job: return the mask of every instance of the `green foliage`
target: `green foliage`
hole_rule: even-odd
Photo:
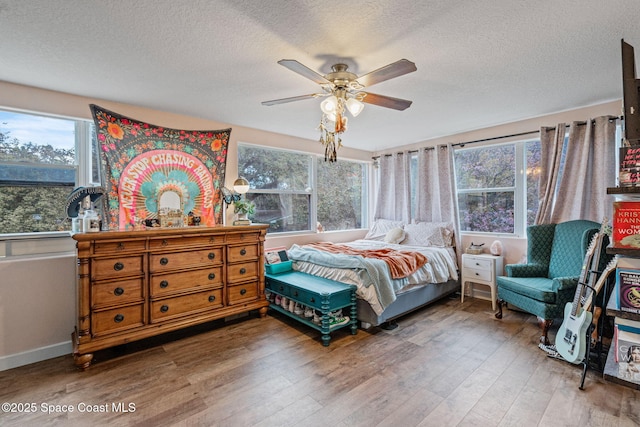
[[[0,234],[70,230],[70,222],[67,218],[65,208],[67,197],[72,190],[69,186],[6,185],[0,187]],[[30,142],[22,143],[18,139],[9,137],[9,132],[0,132],[0,169],[3,162],[69,165],[74,165],[74,150],[55,148],[50,145],[37,145]],[[47,168],[40,170],[33,168],[34,176],[46,176]]]
[[[252,215],[255,213],[255,204],[251,201],[244,199],[242,199],[235,202],[234,203],[234,212],[236,213]]]
[[[251,184],[252,192],[245,196],[256,203],[256,213],[252,220],[270,224],[270,231],[287,231],[316,230],[316,224],[311,224],[313,178],[312,174],[314,158],[312,155],[246,145],[240,145],[239,150],[239,174],[245,177]],[[364,166],[360,163],[339,160],[335,163],[323,162],[320,158],[316,164],[317,178],[315,183],[317,206],[317,220],[325,230],[341,230],[361,227],[364,180]]]

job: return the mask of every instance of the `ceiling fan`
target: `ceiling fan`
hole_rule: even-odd
[[[362,110],[362,105],[352,111],[348,103],[351,98],[357,101],[397,110],[404,110],[411,105],[412,101],[372,93],[363,91],[364,88],[417,70],[414,63],[406,59],[402,59],[373,71],[360,77],[348,70],[348,66],[343,63],[338,63],[332,66],[332,72],[323,76],[295,60],[284,59],[277,62],[281,65],[319,84],[324,92],[261,102],[267,106],[292,102],[312,98],[333,96],[347,103],[347,108],[354,116]],[[358,105],[351,101],[351,105]]]
[[[342,146],[341,135],[347,128],[347,118],[344,111],[348,111],[355,118],[364,108],[363,102],[397,110],[404,110],[411,105],[412,101],[372,93],[363,91],[364,88],[418,70],[413,62],[403,59],[390,64],[359,77],[348,70],[348,66],[343,63],[338,63],[332,66],[332,72],[323,76],[295,60],[284,59],[277,62],[281,65],[315,82],[321,86],[323,92],[262,102],[262,104],[268,106],[292,102],[312,98],[327,97],[320,105],[322,112],[321,120],[318,129],[321,133],[320,142],[325,146],[325,161],[333,162],[337,161],[337,150]]]

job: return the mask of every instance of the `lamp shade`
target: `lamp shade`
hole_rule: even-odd
[[[244,194],[248,192],[250,188],[250,185],[248,181],[243,177],[239,177],[234,181],[233,185],[234,191],[235,191],[240,194]]]
[[[357,117],[362,111],[364,107],[363,103],[354,98],[349,98],[346,102],[346,106],[349,111],[353,117]]]
[[[328,114],[335,113],[338,107],[338,100],[336,96],[332,95],[325,99],[321,104],[321,109],[323,113]]]

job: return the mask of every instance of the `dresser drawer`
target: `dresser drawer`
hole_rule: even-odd
[[[93,284],[91,288],[91,295],[92,307],[100,308],[106,306],[124,304],[134,302],[142,302],[144,297],[143,288],[143,278],[133,278],[127,280],[102,282]]]
[[[222,288],[202,292],[154,301],[151,304],[151,323],[186,315],[193,312],[214,309],[223,307],[224,303],[223,299]]]
[[[258,282],[250,282],[239,285],[231,286],[227,286],[227,294],[228,304],[230,305],[254,301],[257,299],[259,294],[258,289]]]
[[[258,277],[258,264],[257,260],[249,262],[234,264],[227,265],[227,283],[236,283],[251,280],[256,280]]]
[[[140,252],[145,250],[146,241],[144,240],[113,241],[98,241],[100,240],[94,242],[94,254],[99,255],[114,253],[115,254],[126,252]]]
[[[153,254],[150,255],[150,272],[155,272],[172,270],[211,265],[220,265],[224,261],[222,248],[218,247],[216,248],[204,249],[196,251],[190,251],[169,253]]]
[[[259,240],[260,233],[254,232],[244,232],[240,233],[229,233],[227,236],[227,243],[233,244],[238,243],[248,243],[253,242],[257,243]]]
[[[244,245],[242,246],[232,246],[228,247],[228,251],[227,262],[240,262],[250,260],[254,260],[258,258],[258,245]]]
[[[129,276],[139,276],[143,275],[144,267],[144,255],[140,255],[136,256],[132,256],[113,258],[98,258],[93,260],[91,266],[91,276],[92,280],[107,279]]]
[[[199,246],[205,246],[207,247],[218,244],[223,244],[225,241],[225,237],[224,233],[219,235],[197,236],[182,237],[184,236],[168,237],[160,239],[154,239],[149,242],[149,248],[152,250],[157,250],[162,249],[173,250],[177,248],[187,248]]]
[[[492,270],[492,260],[484,258],[479,257],[475,257],[465,256],[464,258],[463,267],[466,268],[481,270],[485,270],[489,271]]]
[[[193,270],[176,273],[171,273],[156,275],[152,275],[150,279],[151,287],[151,295],[152,297],[205,287],[218,287],[222,286],[223,270],[221,266],[199,270]]]
[[[117,332],[142,326],[144,325],[144,304],[126,306],[98,312],[93,312],[92,317],[92,335],[97,336]]]

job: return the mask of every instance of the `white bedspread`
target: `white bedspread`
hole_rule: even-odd
[[[296,260],[293,255],[294,269],[310,274],[349,284],[357,285],[357,295],[368,302],[376,314],[380,315],[388,304],[394,300],[396,295],[418,285],[439,283],[458,279],[456,258],[454,248],[429,247],[389,244],[384,242],[371,240],[357,240],[349,243],[340,243],[359,249],[372,249],[389,248],[397,250],[420,252],[427,257],[428,262],[415,273],[406,278],[394,280],[390,280],[392,289],[388,290],[377,289],[378,284],[365,283],[362,274],[354,269],[329,267],[304,261]],[[385,297],[381,302],[379,296],[382,292],[382,296],[391,295],[390,299]],[[295,245],[292,249],[303,249]]]

